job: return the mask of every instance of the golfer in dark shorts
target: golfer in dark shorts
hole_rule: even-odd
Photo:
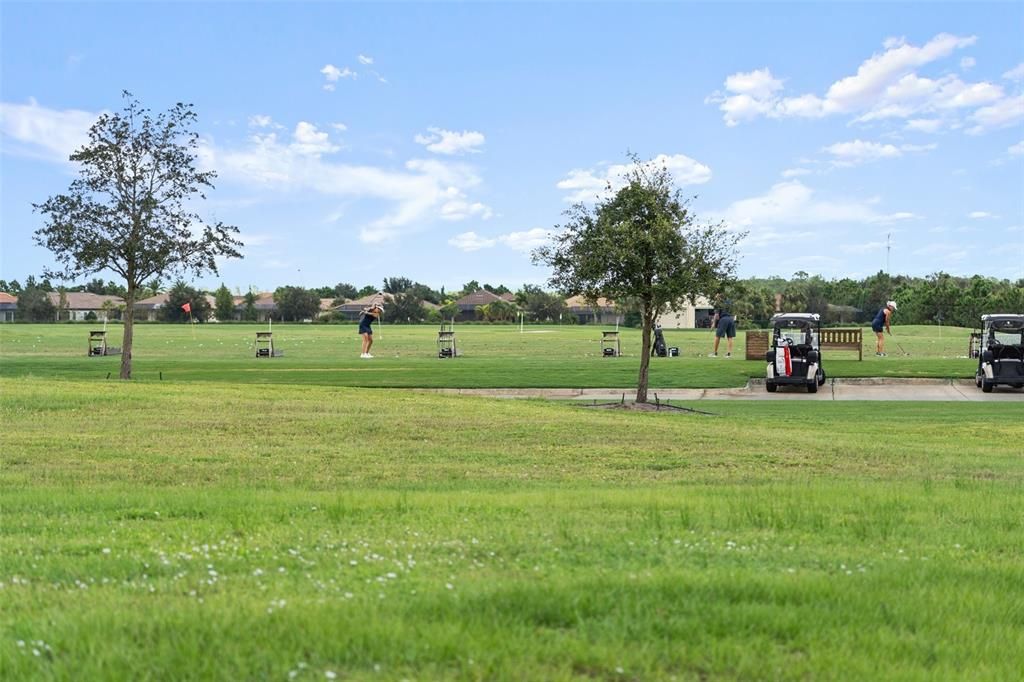
[[[888,301],[885,307],[880,309],[872,321],[872,330],[876,335],[876,356],[885,357],[884,346],[884,335],[883,330],[887,331],[891,335],[891,327],[890,323],[892,313],[896,311],[898,305],[893,301]]]
[[[726,358],[731,357],[736,331],[735,319],[731,312],[729,301],[725,301],[720,308],[716,310],[714,318],[716,320],[715,329],[716,327],[713,351],[709,357],[717,357],[719,345],[722,337],[727,337],[727,347]]]
[[[373,338],[372,323],[380,318],[384,311],[384,306],[379,303],[375,303],[368,308],[362,311],[359,323],[359,333],[362,337],[362,353],[360,357],[363,359],[370,359],[373,357],[369,351],[373,344]]]

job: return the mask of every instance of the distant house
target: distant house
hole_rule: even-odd
[[[137,301],[134,306],[135,312],[135,319],[139,321],[155,321],[159,319],[160,311],[166,306],[169,299],[169,294],[163,293]]]
[[[85,321],[90,312],[98,319],[103,319],[108,316],[108,308],[110,310],[108,319],[120,319],[122,309],[125,303],[121,297],[109,295],[101,295],[85,292],[65,292],[65,307],[61,309],[61,294],[57,292],[48,292],[47,297],[58,311],[57,318],[59,320],[65,317],[72,321]]]
[[[705,297],[698,297],[693,306],[687,301],[679,307],[668,311],[656,320],[656,324],[666,329],[679,329],[706,328],[710,327],[713,311],[713,305]]]
[[[355,321],[359,320],[361,314],[364,309],[375,303],[381,303],[386,307],[391,303],[393,299],[391,295],[380,292],[349,301],[332,308],[345,319]]]
[[[337,299],[327,298],[321,298],[320,303],[318,317],[325,317],[331,314],[334,310],[334,301]]]
[[[151,297],[137,301],[134,306],[136,319],[138,321],[157,321],[161,319],[161,311],[168,303],[170,296],[166,293],[162,293]],[[216,305],[215,298],[211,295],[207,294],[205,297],[211,314],[210,321],[216,321],[214,314]]]
[[[574,296],[564,300],[569,313],[575,316],[580,324],[598,323],[603,324],[610,324],[622,321],[622,314],[616,310],[613,302],[605,298],[598,298],[595,306],[589,304],[583,296]]]
[[[507,300],[489,291],[481,289],[460,298],[454,303],[458,306],[459,312],[456,318],[457,321],[466,321],[478,319],[477,310],[479,306],[487,305],[496,301],[510,302]]]
[[[14,322],[18,298],[5,292],[0,292],[0,322]]]
[[[257,321],[261,322],[265,322],[278,314],[277,305],[273,298],[273,292],[260,292],[256,297],[254,305],[257,315]],[[241,310],[245,310],[244,298],[241,305]]]

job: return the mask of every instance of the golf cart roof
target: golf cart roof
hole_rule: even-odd
[[[1020,314],[1015,314],[1002,313],[998,314],[989,314],[981,316],[984,323],[1011,323],[1024,324],[1024,315]]]
[[[802,325],[807,324],[815,324],[819,322],[820,318],[820,314],[802,313],[779,313],[772,316],[771,323],[776,326],[794,326],[798,324]]]

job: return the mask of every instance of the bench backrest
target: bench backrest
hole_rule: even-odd
[[[830,329],[826,328],[821,330],[821,347],[849,350],[857,350],[860,361],[862,360],[863,338],[863,330],[859,328],[853,329]]]

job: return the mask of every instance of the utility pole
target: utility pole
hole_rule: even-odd
[[[891,240],[892,232],[887,233],[886,256],[886,274],[890,274],[890,262],[891,244]]]

